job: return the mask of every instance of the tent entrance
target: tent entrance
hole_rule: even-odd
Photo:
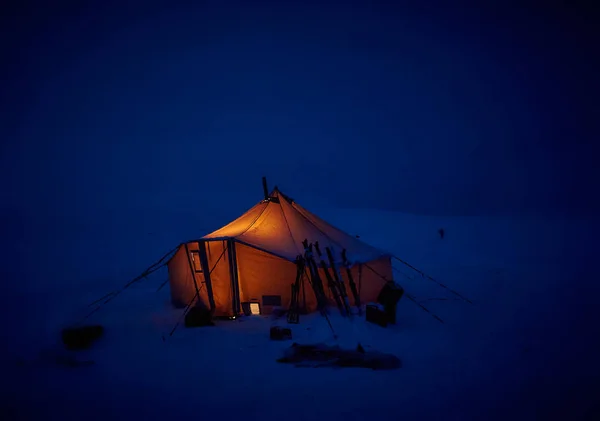
[[[214,316],[219,317],[237,317],[241,312],[240,294],[238,276],[236,245],[234,240],[230,239],[224,240],[203,240],[198,243],[203,245],[207,255],[207,264],[202,266],[206,281],[207,278],[211,284],[214,301]]]

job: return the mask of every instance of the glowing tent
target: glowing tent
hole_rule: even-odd
[[[342,266],[342,250],[346,250],[352,276],[357,285],[361,302],[375,301],[385,281],[393,279],[392,272],[391,255],[375,248],[331,225],[305,209],[275,188],[270,194],[238,218],[221,228],[197,240],[181,244],[167,265],[168,269],[172,303],[177,307],[188,306],[199,293],[199,304],[211,309],[215,316],[238,316],[244,307],[260,308],[261,313],[268,313],[272,308],[280,306],[286,308],[290,305],[292,295],[291,286],[295,281],[297,273],[296,257],[304,253],[303,239],[313,243],[318,242],[322,251],[327,247],[332,249],[337,268]],[[305,311],[310,312],[317,310],[317,301],[314,293],[308,283],[304,283],[297,300]],[[347,276],[345,269],[340,272],[343,278]],[[323,272],[321,278],[326,279]]]

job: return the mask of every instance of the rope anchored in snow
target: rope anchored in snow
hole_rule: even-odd
[[[415,300],[411,295],[405,292],[405,296],[411,301],[420,307],[420,308],[428,313],[437,320],[442,323],[444,323],[444,322],[440,317],[436,315],[428,309],[423,305]],[[382,275],[374,269],[369,265],[367,264],[362,264],[365,266],[374,273],[381,278],[381,279],[386,282],[390,282],[389,281],[384,275]]]
[[[90,303],[87,307],[91,307],[95,304],[96,304],[101,301],[108,298],[109,297],[115,294],[115,293],[116,292],[112,291]]]
[[[191,308],[193,303],[198,299],[199,301],[199,293],[202,288],[205,285],[202,285],[199,290],[195,293],[191,300],[186,307],[183,312],[178,319],[175,325],[171,331],[169,335],[170,336],[172,336],[180,324],[182,319],[183,318],[187,315]],[[165,339],[164,334],[162,337],[164,343]]]
[[[413,297],[409,294],[405,293],[406,297],[410,300],[417,305],[426,312],[428,313],[437,320],[442,323],[444,323],[444,322],[440,317],[433,313],[423,305],[417,301],[416,301],[414,297]]]
[[[119,290],[108,294],[103,297],[109,297],[100,304],[93,310],[87,314],[83,317],[82,321],[84,321],[99,310],[105,305],[111,301],[119,295],[125,290],[135,283],[145,278],[149,275],[166,265],[166,263],[159,266],[157,266],[151,269],[150,268],[140,275],[136,277],[124,286]],[[92,303],[88,307],[102,300],[102,298]]]
[[[447,290],[469,304],[473,304],[473,302],[460,294],[454,290],[439,282],[423,272],[401,259],[396,256],[392,255],[393,258],[397,260],[401,263],[418,273],[423,277],[428,279],[428,280],[432,281],[441,287]]]
[[[205,284],[203,284],[200,288],[196,290],[196,292],[178,319],[175,325],[168,336],[171,337],[179,326],[182,320],[189,312],[192,306],[195,301],[200,299],[199,295],[201,291]],[[223,251],[218,258],[212,268],[209,272],[209,276],[210,276],[224,255],[228,248],[226,246]],[[164,343],[165,338],[163,334],[162,338]]]
[[[79,323],[84,321],[99,310],[105,305],[122,293],[125,290],[135,283],[145,278],[149,275],[157,271],[167,264],[164,260],[180,247],[178,245],[177,247],[164,254],[160,259],[149,267],[139,275],[127,283],[119,290],[110,292],[102,297],[90,303],[87,307],[91,307],[101,301],[103,301],[81,319]]]
[[[163,287],[168,283],[170,279],[167,276],[167,279],[158,287],[156,291],[157,293],[162,290]]]

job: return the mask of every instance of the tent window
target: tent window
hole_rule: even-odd
[[[260,304],[257,302],[251,302],[250,304],[249,302],[250,312],[253,315],[260,315]]]
[[[261,315],[261,307],[259,302],[242,302],[241,305],[243,312],[246,316],[257,315]]]
[[[202,269],[200,261],[199,252],[200,251],[191,251],[191,258],[193,263],[194,269],[196,273],[202,273]]]

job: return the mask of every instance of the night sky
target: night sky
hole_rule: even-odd
[[[422,214],[567,213],[579,215],[596,211],[594,143],[598,140],[598,56],[593,8],[583,3],[572,6],[525,7],[523,2],[499,2],[484,9],[465,4],[418,6],[396,2],[394,6],[372,2],[293,2],[207,1],[191,6],[175,2],[60,2],[18,2],[3,9],[0,173],[3,214],[94,215],[142,207],[151,214],[153,209],[237,206],[240,212],[261,198],[261,175],[295,198],[350,208],[375,208]]]

